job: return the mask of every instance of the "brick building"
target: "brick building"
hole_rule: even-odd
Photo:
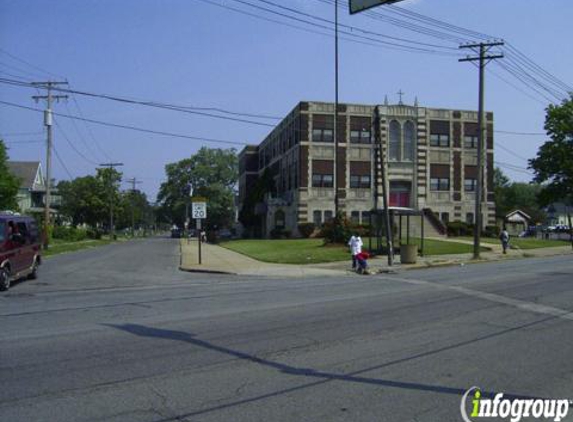
[[[243,205],[250,192],[266,171],[272,185],[264,199],[256,205],[255,212],[262,216],[261,232],[265,237],[274,228],[286,228],[296,235],[298,223],[311,222],[319,225],[334,215],[334,176],[337,180],[340,210],[357,223],[367,223],[371,209],[382,209],[382,168],[386,172],[389,206],[424,210],[430,223],[434,226],[450,221],[474,222],[475,192],[477,173],[478,112],[472,111],[437,109],[402,104],[377,106],[352,104],[340,104],[337,130],[338,144],[338,156],[335,164],[333,129],[335,104],[318,102],[300,102],[258,146],[250,145],[244,148],[239,155],[239,208]],[[495,224],[495,206],[493,200],[493,113],[487,113],[487,136],[484,165],[485,169],[484,198],[482,209],[484,226]],[[381,150],[374,144],[373,123],[376,106],[380,116]]]

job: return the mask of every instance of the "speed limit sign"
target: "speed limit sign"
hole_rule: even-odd
[[[204,202],[193,202],[192,205],[192,218],[197,219],[205,219],[207,216],[207,210],[206,203]]]
[[[192,218],[197,219],[203,219],[207,218],[207,204],[205,198],[201,198],[195,197],[197,198],[192,198]]]

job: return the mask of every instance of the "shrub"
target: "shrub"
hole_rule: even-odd
[[[493,225],[490,225],[486,226],[483,232],[483,234],[485,237],[489,237],[496,238],[499,236],[500,232],[500,230],[498,226]]]
[[[345,244],[348,240],[352,234],[352,227],[350,222],[346,216],[339,212],[334,218],[324,223],[319,236],[323,237],[326,244],[331,243],[341,243]]]
[[[448,222],[446,226],[447,226],[447,235],[452,237],[463,236],[470,236],[473,232],[473,224],[469,224],[464,222]]]
[[[102,231],[96,228],[97,229],[88,229],[86,232],[88,238],[98,240],[102,238]]]
[[[298,229],[300,233],[304,238],[308,238],[314,233],[315,227],[314,223],[310,222],[306,222],[308,223],[302,223],[298,225]]]
[[[52,235],[54,239],[59,239],[73,242],[85,240],[88,236],[87,235],[87,231],[82,229],[76,229],[75,227],[55,226]]]
[[[352,225],[351,228],[351,234],[356,234],[361,237],[364,238],[370,236],[370,226],[360,225]]]
[[[291,236],[291,231],[289,230],[284,229],[280,228],[275,228],[270,231],[270,237],[273,239],[290,238]]]

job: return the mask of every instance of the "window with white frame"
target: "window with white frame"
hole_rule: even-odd
[[[389,160],[394,161],[401,161],[401,134],[402,132],[400,123],[395,120],[391,120],[389,127]]]

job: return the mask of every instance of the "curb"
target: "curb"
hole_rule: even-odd
[[[194,273],[199,273],[216,274],[237,275],[237,273],[228,272],[216,270],[204,269],[192,269],[186,268],[179,266],[178,268],[180,271]]]

